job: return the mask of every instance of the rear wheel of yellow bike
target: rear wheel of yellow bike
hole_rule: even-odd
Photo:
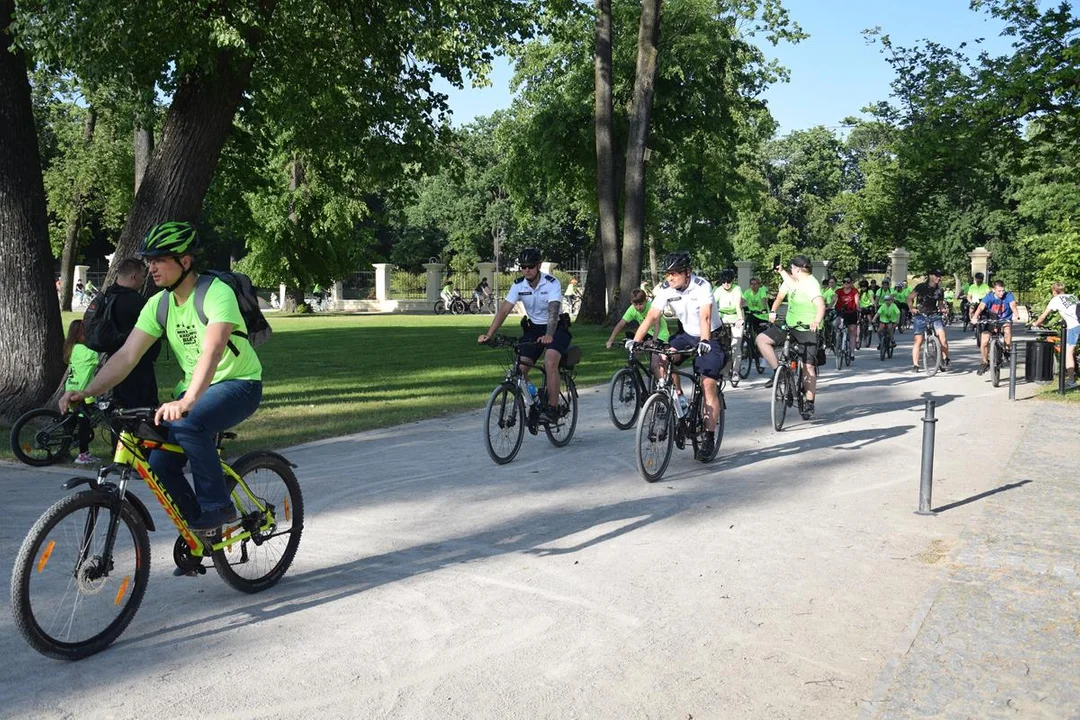
[[[243,527],[235,525],[225,528],[224,537],[250,529],[252,536],[213,553],[213,562],[220,577],[232,587],[243,592],[254,593],[269,588],[279,581],[293,561],[303,529],[304,509],[300,486],[289,464],[278,455],[256,453],[240,459],[232,468],[244,481],[255,501],[233,480],[229,479],[228,488],[242,518]]]

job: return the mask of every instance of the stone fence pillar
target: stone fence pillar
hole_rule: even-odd
[[[977,273],[982,273],[984,277],[984,282],[989,284],[990,278],[988,269],[989,265],[989,260],[991,253],[984,247],[981,246],[976,248],[969,255],[971,262],[971,275],[973,276]]]
[[[894,286],[900,283],[906,283],[908,278],[909,270],[909,263],[911,255],[906,249],[898,247],[889,255],[891,263],[891,281]]]
[[[828,260],[812,260],[812,274],[819,282],[823,282],[827,274],[828,267],[832,262]]]
[[[287,292],[287,285],[283,283],[279,285],[279,308],[284,308]]]
[[[376,263],[372,265],[375,269],[375,282],[376,300],[383,301],[390,299],[391,279],[391,264],[387,263]]]
[[[734,263],[737,269],[737,279],[739,286],[745,290],[748,288],[752,276],[754,264],[752,261],[741,260]]]
[[[343,309],[343,281],[336,281],[331,285],[330,302],[330,307],[337,312]]]
[[[432,304],[440,299],[440,292],[442,285],[443,274],[446,267],[446,263],[431,262],[423,264],[426,272],[426,300]]]

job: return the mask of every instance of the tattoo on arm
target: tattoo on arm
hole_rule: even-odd
[[[553,337],[559,320],[559,313],[561,306],[560,301],[555,300],[548,303],[548,320],[546,334],[549,336]]]

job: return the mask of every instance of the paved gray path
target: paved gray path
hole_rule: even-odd
[[[1043,426],[1038,401],[1007,402],[1006,393],[974,375],[973,343],[957,343],[955,373],[930,379],[907,373],[906,336],[895,360],[883,363],[863,352],[852,371],[825,372],[816,422],[796,422],[779,435],[768,428],[768,396],[758,379],[729,393],[728,427],[719,459],[705,467],[678,451],[663,481],[649,486],[635,474],[632,431],[618,432],[607,421],[605,388],[583,392],[578,435],[564,450],[531,436],[510,466],[494,466],[482,450],[479,411],[289,449],[304,488],[308,519],[296,564],[279,586],[256,596],[239,595],[215,577],[172,578],[170,532],[155,533],[150,587],[142,608],[123,637],[110,650],[76,664],[56,663],[31,652],[0,612],[1,714],[8,716],[144,717],[154,715],[237,717],[559,717],[756,718],[853,717],[866,712],[902,717],[939,713],[982,718],[992,710],[990,695],[968,686],[1004,682],[1004,669],[964,664],[951,684],[920,685],[932,624],[965,566],[975,571],[979,534],[1004,528],[1007,516],[1050,486],[1039,481],[971,500],[1015,481],[1015,454],[1025,431],[1038,438]],[[61,494],[59,474],[0,467],[7,522],[0,529],[0,577],[10,578],[12,555],[35,517]],[[936,506],[962,503],[932,518],[916,516],[922,401],[929,395],[939,400]],[[998,569],[1012,574],[1009,552],[1048,547],[1064,536],[1018,520],[1015,530],[998,535]],[[953,612],[970,636],[1008,643],[1009,627],[988,614]],[[1065,649],[1057,675],[1040,675],[1044,687],[1076,682],[1076,652]],[[992,440],[983,429],[987,418],[1002,418]],[[1067,708],[1066,693],[1058,692],[1050,708]],[[1050,500],[1065,512],[1076,495]]]
[[[974,718],[999,717],[1080,718],[1080,649],[1080,584],[1077,573],[1080,550],[1080,485],[1071,459],[1080,423],[1080,407],[1039,402],[1006,469],[1001,491],[979,500],[984,511],[964,531],[945,580],[928,595],[922,612],[915,614],[911,635],[901,638],[908,645],[883,674],[866,717],[891,718],[930,717]]]

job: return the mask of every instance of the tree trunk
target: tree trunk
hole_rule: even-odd
[[[144,123],[141,119],[137,118],[133,141],[135,173],[134,182],[134,189],[137,194],[144,178],[154,150],[154,141],[153,128],[148,123]]]
[[[146,232],[157,223],[173,220],[194,221],[198,219],[203,201],[251,74],[252,64],[250,57],[237,57],[233,51],[223,50],[218,52],[216,72],[206,77],[193,74],[186,75],[179,84],[168,112],[160,141],[154,149],[117,246],[106,282],[112,283],[119,262],[136,253]]]
[[[655,237],[650,233],[648,238],[650,286],[653,287],[658,283],[658,261],[657,257]]]
[[[623,240],[620,287],[627,297],[630,290],[640,284],[644,232],[646,151],[651,119],[659,42],[661,0],[643,0],[638,40],[638,49],[633,98],[630,113],[626,156]]]
[[[605,304],[607,299],[604,289],[605,272],[604,253],[597,232],[588,259],[587,272],[581,306],[576,321],[598,324],[603,324],[607,318],[607,313]]]
[[[84,190],[77,179],[73,192],[72,204],[65,230],[65,240],[62,252],[60,302],[61,310],[71,311],[74,273],[78,251],[79,237],[83,222],[83,213],[86,199]],[[87,112],[82,140],[87,152],[93,140],[97,116],[96,110],[91,105]]]
[[[11,423],[22,413],[47,401],[57,387],[64,371],[62,356],[63,333],[52,270],[52,258],[48,241],[45,192],[32,108],[26,56],[22,51],[12,52],[10,28],[14,11],[14,0],[0,0],[0,279],[0,383],[0,421]]]
[[[612,31],[611,0],[595,0],[596,15],[594,67],[594,125],[597,165],[598,216],[597,246],[603,269],[602,286],[596,286],[590,277],[587,287],[592,291],[605,294],[607,305],[614,313],[619,311],[619,289],[620,259],[619,255],[617,205],[614,162],[614,141],[612,78]],[[583,312],[586,304],[583,300]]]

